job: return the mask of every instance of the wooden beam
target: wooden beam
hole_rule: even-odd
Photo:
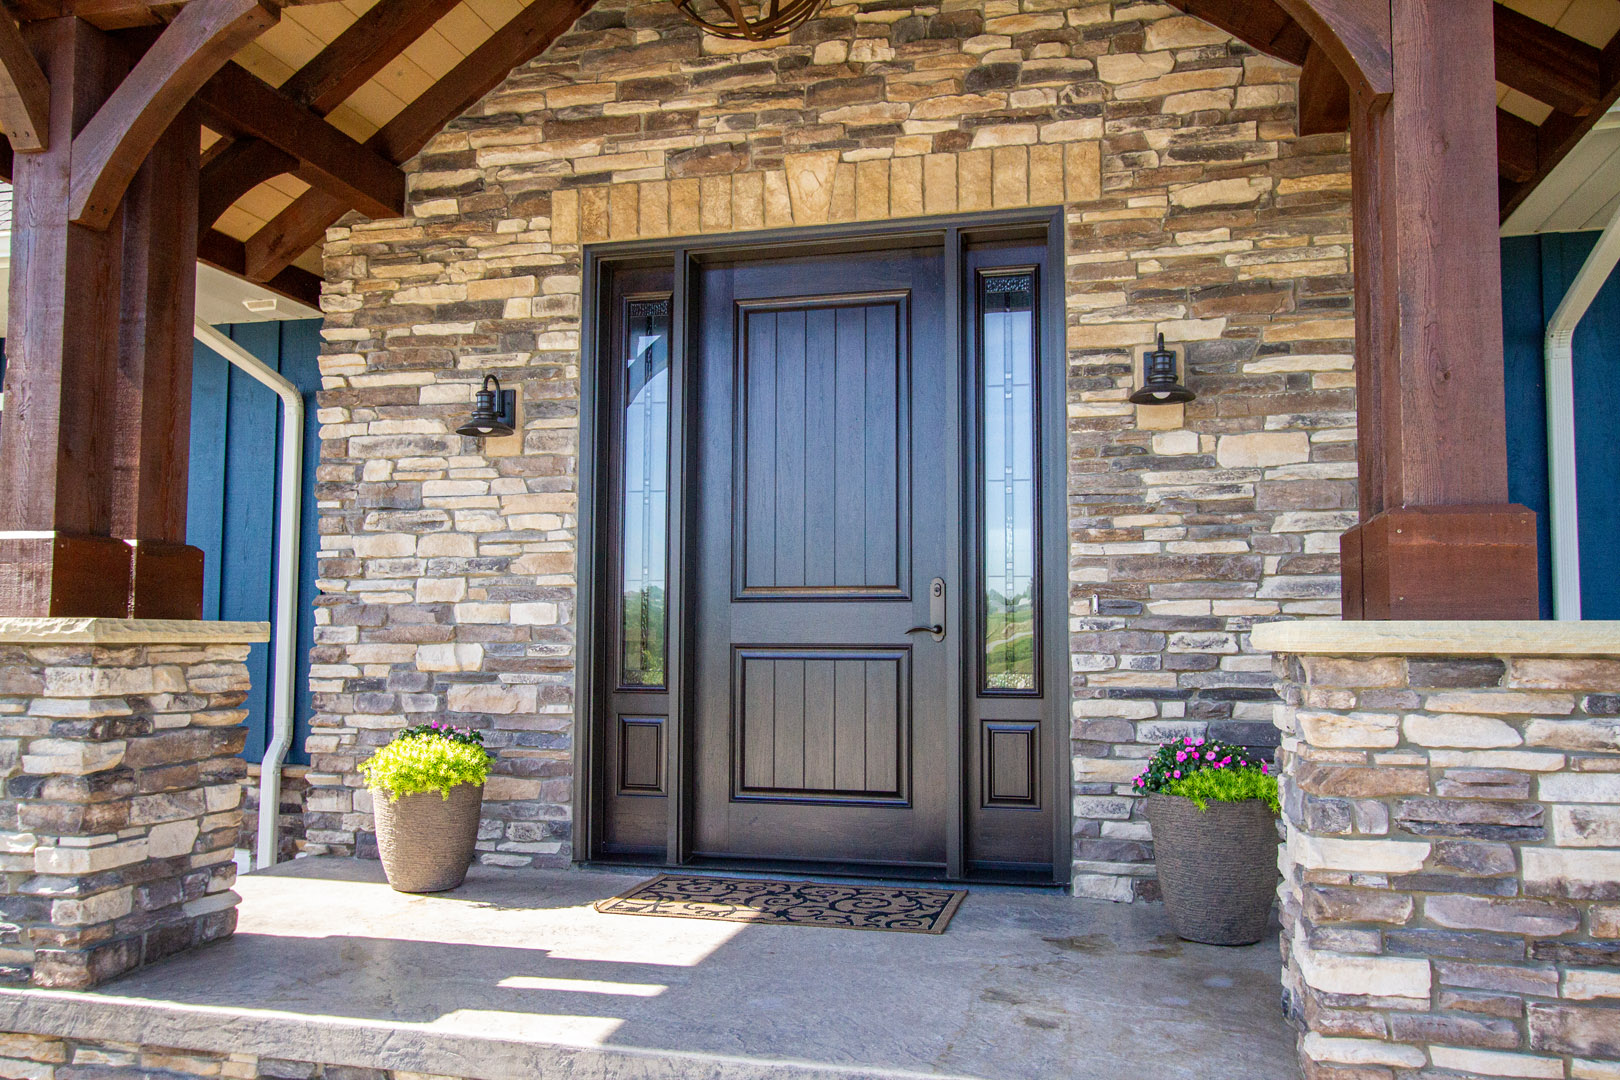
[[[417,39],[459,1],[455,0],[380,0],[279,88],[284,93],[324,118]],[[202,223],[209,228],[227,208],[254,188],[277,175],[295,170],[297,165],[257,150],[226,167],[223,160],[240,141],[224,136],[205,154]],[[215,158],[222,159],[216,169]]]
[[[279,12],[261,0],[192,0],[169,25],[74,140],[70,206],[70,220],[96,229],[106,228],[137,169],[183,107],[232,55],[278,20]]]
[[[231,205],[259,184],[275,176],[296,171],[299,166],[298,160],[286,152],[258,138],[234,139],[201,168],[201,193],[198,210],[200,226],[205,229],[212,227]]]
[[[1517,182],[1503,184],[1500,193],[1500,218],[1505,221],[1529,195],[1572,150],[1592,128],[1620,99],[1620,33],[1616,35],[1599,54],[1600,93],[1593,110],[1583,117],[1555,111],[1539,128],[1537,134],[1537,160],[1533,174]]]
[[[1278,5],[1309,35],[1314,45],[1322,49],[1348,83],[1359,88],[1364,96],[1372,100],[1387,96],[1393,89],[1393,66],[1391,56],[1391,0],[1277,0]]]
[[[328,115],[456,6],[459,0],[380,0],[309,62],[295,73],[280,87],[283,93],[323,116]]]
[[[1538,612],[1534,515],[1508,502],[1499,236],[1495,215],[1481,195],[1498,171],[1491,13],[1481,1],[1392,0],[1393,91],[1381,97],[1353,86],[1352,176],[1356,320],[1359,524],[1345,534],[1341,547],[1346,618],[1535,618]]]
[[[1213,25],[1259,51],[1297,65],[1304,65],[1311,39],[1275,0],[1166,0],[1170,5]]]
[[[37,152],[47,149],[50,88],[43,71],[8,12],[0,10],[0,122],[13,149],[24,152]]]
[[[237,138],[256,138],[299,160],[297,176],[374,218],[396,217],[404,212],[405,176],[398,166],[368,147],[363,146],[306,108],[234,63],[226,64],[198,90],[197,99],[207,126]]]
[[[198,261],[238,278],[250,280],[245,271],[246,261],[243,242],[216,230],[207,230],[199,236]],[[320,310],[321,278],[298,267],[290,266],[283,269],[268,280],[255,283],[275,293],[315,309]]]
[[[366,146],[396,162],[408,161],[440,130],[504,80],[514,68],[539,54],[588,10],[594,0],[535,0],[367,141]],[[275,275],[317,242],[348,208],[327,193],[313,190],[302,195],[246,242],[248,278],[259,282]]]
[[[1494,4],[1494,47],[1496,80],[1564,113],[1574,116],[1587,116],[1597,109],[1602,94],[1600,82],[1600,50],[1501,4]]]
[[[1539,164],[1538,129],[1536,125],[1498,107],[1496,118],[1498,154],[1498,169],[1500,176],[1511,182],[1524,182],[1535,176]]]
[[[82,18],[97,28],[110,31],[140,26],[164,26],[188,0],[8,0],[7,5],[19,20],[26,22],[70,16]],[[278,0],[277,8],[325,1],[327,0]]]
[[[1300,76],[1298,92],[1298,119],[1299,135],[1306,136],[1348,131],[1350,123],[1350,87],[1324,51],[1313,43],[1309,51]]]

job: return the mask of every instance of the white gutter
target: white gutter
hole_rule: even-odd
[[[274,637],[272,648],[272,724],[261,766],[257,844],[255,870],[277,863],[282,766],[293,737],[293,697],[297,628],[296,605],[297,600],[304,427],[304,402],[298,387],[213,327],[198,320],[194,329],[195,338],[277,394],[282,401],[282,453]]]
[[[1560,302],[1545,330],[1544,350],[1554,617],[1561,620],[1581,620],[1581,588],[1573,365],[1573,338],[1578,324],[1620,260],[1620,207],[1615,213]]]

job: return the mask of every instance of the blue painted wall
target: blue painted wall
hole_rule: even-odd
[[[1502,242],[1505,346],[1510,498],[1538,512],[1543,617],[1551,618],[1546,427],[1543,370],[1543,337],[1546,323],[1598,238],[1595,232],[1505,238]],[[1620,272],[1608,280],[1578,328],[1574,343],[1578,492],[1581,541],[1582,601],[1584,619],[1620,619],[1620,578],[1612,570],[1620,558],[1620,427],[1614,416],[1620,405]]]
[[[280,470],[280,405],[278,396],[199,343],[195,346],[188,502],[188,542],[202,550],[205,558],[204,619],[274,621]],[[306,411],[295,686],[295,735],[289,762],[308,762],[303,749],[311,712],[308,669],[313,636],[317,535],[314,490],[319,447],[314,398],[321,384],[317,364],[320,320],[239,324],[218,329],[303,390]],[[254,645],[248,661],[252,682],[248,705],[246,759],[260,761],[269,731],[270,645]]]

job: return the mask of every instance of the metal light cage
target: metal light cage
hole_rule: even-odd
[[[683,16],[706,32],[724,38],[754,41],[762,41],[787,34],[813,17],[825,0],[762,0],[756,3],[745,3],[740,0],[704,0],[704,13],[698,10],[698,0],[675,0],[675,6]]]

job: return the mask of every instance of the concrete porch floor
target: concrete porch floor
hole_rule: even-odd
[[[462,889],[435,897],[410,897],[388,890],[376,862],[308,859],[240,879],[240,925],[233,939],[132,974],[93,993],[0,990],[0,1029],[496,1080],[511,1078],[866,1078],[971,1077],[989,1080],[1289,1080],[1296,1077],[1292,1031],[1280,1015],[1276,936],[1250,948],[1224,949],[1179,942],[1159,905],[1121,906],[1035,891],[974,888],[943,936],[740,924],[599,914],[590,905],[649,875],[473,869]]]

